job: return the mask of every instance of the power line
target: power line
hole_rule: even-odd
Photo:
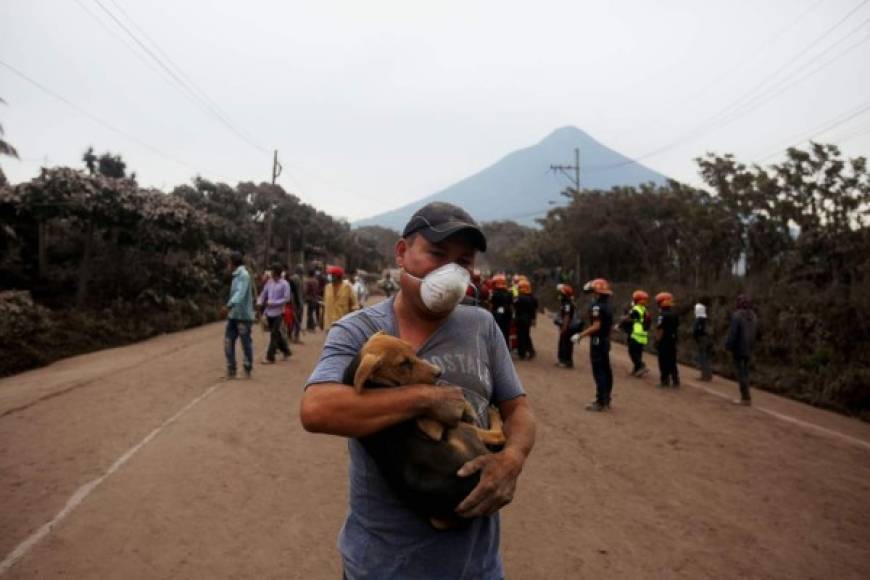
[[[746,102],[756,98],[759,90],[763,90],[765,86],[803,56],[845,22],[854,14],[866,5],[870,0],[863,0],[844,16],[831,26],[775,71],[760,82],[693,130],[662,146],[632,159],[617,163],[593,166],[587,166],[586,171],[604,171],[639,163],[641,160],[656,156],[721,127],[724,119],[726,123],[732,122],[744,114],[745,112],[735,115],[735,111],[746,105]]]
[[[137,137],[115,126],[86,110],[27,75],[12,65],[0,59],[0,64],[14,74],[50,96],[62,102],[76,111],[107,129],[122,136],[131,141],[150,151],[156,155],[179,165],[186,167],[198,173],[203,173],[195,167],[179,159],[165,153],[158,148],[145,142]]]
[[[201,109],[215,118],[228,129],[249,145],[261,152],[270,153],[267,149],[252,141],[216,110],[202,97],[178,74],[133,33],[124,23],[99,0],[94,0],[100,9],[107,15],[162,69],[175,81],[181,90],[195,99]]]
[[[191,78],[161,47],[143,28],[138,25],[118,1],[114,0],[109,0],[121,13],[127,20],[162,56],[172,67],[221,118],[234,127],[237,134],[243,134],[246,141],[253,146],[265,153],[265,149],[259,146],[250,136],[248,132],[241,129],[230,118],[204,90],[194,82]]]
[[[869,111],[870,111],[870,100],[851,110],[841,114],[829,120],[806,133],[787,147],[778,149],[754,162],[759,163],[768,159],[790,148],[811,140]]]

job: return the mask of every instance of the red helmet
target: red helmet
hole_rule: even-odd
[[[326,269],[326,273],[331,275],[337,278],[343,278],[345,273],[343,268],[339,266],[335,265],[329,265]]]
[[[568,284],[557,284],[557,291],[565,296],[569,297],[573,297],[574,293],[573,288]]]
[[[644,304],[648,303],[649,295],[644,291],[639,289],[634,291],[632,295],[632,299],[635,303]]]
[[[588,293],[593,292],[600,295],[612,295],[609,283],[604,278],[599,278],[588,282],[583,286],[583,291]]]
[[[655,300],[659,307],[669,307],[673,306],[674,298],[672,294],[668,292],[661,292],[656,295]]]

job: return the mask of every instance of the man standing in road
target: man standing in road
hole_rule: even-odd
[[[590,359],[594,381],[596,385],[596,400],[587,406],[585,410],[598,412],[610,410],[613,381],[612,369],[609,356],[610,350],[610,334],[612,323],[612,314],[609,303],[609,297],[613,294],[606,279],[599,278],[586,283],[583,288],[583,293],[595,295],[595,299],[589,308],[588,314],[590,321],[590,326],[578,334],[572,337],[572,342],[577,342],[586,336],[590,336]]]
[[[758,318],[752,307],[751,299],[743,294],[737,297],[737,307],[732,316],[728,336],[726,342],[726,349],[732,353],[735,369],[739,383],[740,393],[740,399],[736,403],[748,406],[752,404],[749,383],[749,369],[750,359],[755,343],[761,336]]]
[[[246,378],[250,378],[253,365],[253,349],[251,332],[254,319],[253,292],[250,275],[244,265],[243,255],[239,252],[233,252],[230,257],[229,266],[232,271],[232,280],[229,300],[222,309],[222,315],[227,317],[224,346],[227,364],[227,378],[236,378],[237,370],[235,351],[236,340],[240,337],[243,351],[243,367]]]
[[[258,299],[258,305],[263,307],[270,333],[270,339],[266,355],[261,363],[268,364],[274,364],[276,351],[280,349],[285,360],[292,354],[282,330],[284,306],[291,300],[291,287],[285,278],[281,276],[282,268],[278,265],[272,265],[270,272],[270,278],[266,283]]]
[[[301,420],[306,430],[349,437],[350,467],[349,512],[338,539],[346,580],[502,579],[504,575],[499,549],[500,527],[498,511],[513,499],[517,479],[534,444],[535,426],[534,419],[505,342],[491,315],[483,309],[459,304],[465,294],[477,251],[486,251],[486,238],[474,220],[462,209],[447,203],[431,203],[418,210],[407,224],[395,250],[397,265],[402,268],[397,296],[346,317],[333,325],[318,363],[306,386],[301,405]],[[499,407],[507,440],[503,450],[468,461],[457,473],[461,478],[480,472],[479,484],[457,508],[457,514],[468,522],[448,530],[435,530],[428,521],[406,507],[390,488],[358,439],[414,417],[452,410],[451,416],[458,422],[464,398],[478,409],[478,415],[484,423],[488,403]],[[445,385],[415,385],[358,391],[341,383],[343,372],[368,338],[379,330],[406,340],[417,350],[417,355],[440,367]]]

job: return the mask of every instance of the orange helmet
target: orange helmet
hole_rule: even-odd
[[[558,292],[568,297],[573,297],[574,293],[573,288],[568,284],[558,284],[556,288]]]
[[[583,286],[583,291],[588,293],[591,292],[602,295],[612,295],[609,283],[604,278],[599,278],[588,282]]]
[[[656,295],[655,300],[659,307],[669,307],[673,306],[674,299],[672,294],[668,292],[661,292]]]
[[[639,304],[642,303],[644,304],[648,302],[649,296],[645,291],[639,289],[639,290],[634,291],[632,295],[632,299],[634,302]]]
[[[499,274],[494,276],[492,280],[494,288],[507,289],[507,282],[506,278],[503,274]]]
[[[520,279],[517,285],[519,293],[524,294],[531,294],[531,285],[528,280]]]

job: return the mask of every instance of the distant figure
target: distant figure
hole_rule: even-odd
[[[697,346],[697,353],[698,364],[701,371],[700,380],[704,381],[708,381],[712,380],[712,347],[713,343],[709,328],[707,312],[706,299],[703,299],[694,306],[695,318],[692,330],[693,337]]]
[[[251,332],[254,319],[253,291],[251,277],[244,265],[243,255],[237,251],[230,254],[229,267],[232,272],[232,280],[229,299],[220,312],[227,317],[224,346],[227,365],[227,371],[226,378],[231,379],[236,378],[237,370],[235,351],[236,339],[241,338],[243,354],[243,367],[246,378],[250,378],[253,366],[253,349]]]
[[[385,274],[384,278],[379,284],[385,295],[388,300],[393,293],[397,291],[398,287],[396,283],[392,280],[391,275],[388,270]]]
[[[628,316],[631,326],[628,341],[628,352],[633,364],[631,375],[638,377],[645,375],[649,370],[643,361],[643,353],[648,341],[648,335],[651,324],[651,317],[648,312],[647,307],[649,294],[642,290],[636,290],[632,296],[632,307]]]
[[[290,276],[288,280],[291,292],[291,302],[293,310],[293,321],[292,326],[288,329],[291,342],[298,344],[300,342],[300,335],[302,322],[304,299],[303,295],[304,291],[303,286],[303,265],[297,265],[292,276]]]
[[[276,351],[280,349],[285,360],[291,355],[287,340],[281,330],[284,323],[283,313],[286,304],[292,300],[290,286],[287,280],[281,276],[282,268],[278,265],[273,265],[270,271],[270,278],[266,283],[259,297],[257,302],[263,309],[264,314],[267,318],[270,335],[270,339],[266,355],[262,362],[264,364],[274,364]]]
[[[573,300],[574,293],[573,289],[568,283],[562,283],[557,285],[557,290],[560,301],[559,314],[557,320],[559,328],[559,335],[557,351],[557,366],[564,368],[573,368],[573,343],[571,338],[574,333],[571,326],[575,317],[576,308]]]
[[[678,388],[680,384],[677,362],[677,343],[679,320],[673,309],[674,298],[670,292],[660,292],[655,298],[659,311],[656,327],[656,344],[660,373],[660,387],[671,387]]]
[[[589,308],[588,314],[590,322],[589,327],[573,337],[571,341],[579,342],[583,337],[590,336],[590,361],[594,380],[596,384],[596,400],[585,407],[587,411],[596,412],[608,411],[611,406],[613,383],[613,376],[610,358],[610,336],[613,320],[609,301],[612,291],[608,281],[602,278],[598,278],[586,283],[583,288],[583,293],[595,295],[595,299]]]
[[[356,274],[352,287],[359,308],[364,308],[368,295],[368,290],[362,276]]]
[[[318,320],[319,302],[320,298],[319,293],[319,284],[315,276],[315,272],[312,268],[308,273],[303,282],[303,297],[306,308],[306,328],[309,332],[314,331],[318,324]]]
[[[510,329],[513,318],[513,297],[507,285],[507,280],[504,275],[500,274],[493,277],[493,285],[494,289],[491,296],[491,303],[490,308],[495,320],[505,339],[509,351],[511,350],[510,339]]]
[[[356,297],[350,284],[344,278],[344,269],[338,266],[329,266],[327,270],[328,282],[324,289],[323,297],[324,309],[324,325],[327,331],[332,324],[351,312],[359,309]]]
[[[728,335],[725,346],[732,354],[740,390],[740,399],[734,402],[747,406],[751,405],[751,397],[749,385],[749,371],[750,359],[756,340],[760,339],[760,326],[758,318],[752,307],[751,299],[743,294],[737,297],[736,309],[732,316]]]
[[[536,297],[532,293],[532,288],[529,280],[520,280],[518,283],[518,296],[515,302],[515,314],[517,333],[517,349],[520,360],[528,358],[530,361],[536,354],[530,333],[530,329],[534,324],[536,319],[538,304]]]

